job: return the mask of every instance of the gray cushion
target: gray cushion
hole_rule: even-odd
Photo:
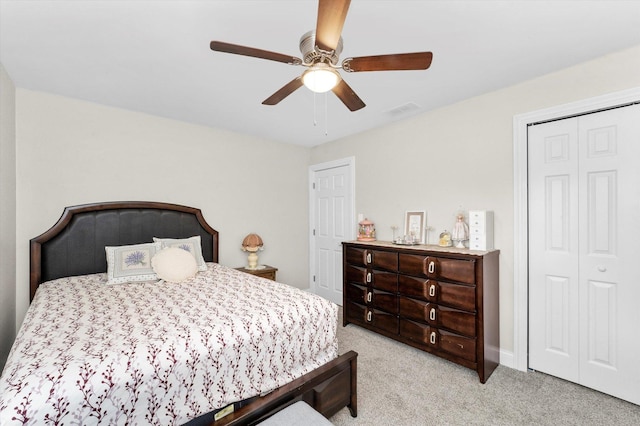
[[[321,426],[332,425],[332,423],[306,403],[302,401],[298,401],[273,415],[259,424],[262,426]]]

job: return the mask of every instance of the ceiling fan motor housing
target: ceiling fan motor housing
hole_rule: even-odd
[[[333,51],[326,52],[316,48],[316,42],[315,31],[309,31],[301,37],[299,46],[303,57],[303,62],[306,64],[311,64],[319,62],[331,63],[333,65],[337,65],[339,57],[343,48],[343,41],[341,36],[335,50]]]

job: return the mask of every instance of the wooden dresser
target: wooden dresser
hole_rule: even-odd
[[[499,292],[498,263],[499,251],[475,251],[427,245],[405,246],[382,242],[357,242],[343,242],[343,326],[352,323],[477,371],[481,382],[485,383],[499,363]]]

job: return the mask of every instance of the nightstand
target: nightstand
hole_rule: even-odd
[[[243,272],[258,276],[275,281],[276,279],[276,273],[278,269],[268,265],[260,265],[263,266],[261,269],[248,269],[245,267],[234,268],[242,272]]]

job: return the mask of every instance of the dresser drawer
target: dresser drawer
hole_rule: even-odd
[[[398,269],[398,253],[386,251],[366,249],[351,247],[346,247],[345,255],[347,263],[355,265],[370,267],[396,272]]]
[[[477,234],[471,234],[469,238],[469,249],[474,250],[485,250],[487,245],[487,236],[484,234],[481,235]]]
[[[476,338],[469,338],[461,336],[442,330],[440,330],[439,343],[439,349],[450,354],[472,361],[476,361]]]
[[[486,233],[487,211],[469,211],[469,229],[470,233]]]
[[[461,336],[423,324],[404,319],[400,319],[399,324],[400,335],[421,345],[445,352],[472,362],[476,362],[476,339]]]
[[[397,302],[397,295],[390,293],[377,290],[362,286],[352,284],[348,284],[346,288],[346,294],[347,300],[361,305],[365,305],[386,311],[395,314],[398,312]]]
[[[471,313],[441,306],[439,305],[401,296],[399,299],[399,313],[400,317],[411,319],[416,321],[423,322],[435,327],[448,329],[467,336],[476,337],[476,315]]]
[[[399,324],[399,334],[403,337],[421,344],[430,346],[437,349],[437,335],[438,337],[437,329],[424,324],[418,323],[400,317]]]
[[[350,265],[345,265],[345,274],[348,283],[353,283],[358,284],[369,285],[375,288],[395,293],[397,290],[397,285],[398,277],[396,273],[387,272]]]
[[[473,228],[471,227],[470,226],[469,231],[470,236],[473,235],[486,235],[486,231],[485,231],[484,227]]]
[[[449,280],[470,284],[475,284],[475,260],[455,259],[441,257],[404,254],[399,254],[399,271],[402,273],[417,276],[423,276],[429,278]]]
[[[476,311],[476,287],[432,280],[404,275],[398,276],[398,289],[399,293],[407,296],[453,307],[472,312]]]
[[[391,333],[398,334],[398,317],[393,314],[347,301],[346,305],[346,314],[349,321],[381,329]]]

